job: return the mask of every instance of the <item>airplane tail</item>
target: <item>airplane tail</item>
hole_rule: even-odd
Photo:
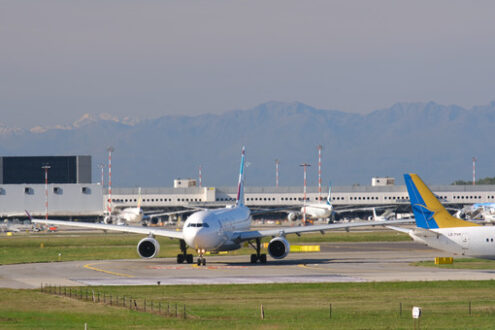
[[[459,219],[451,215],[443,206],[417,174],[411,174],[404,174],[404,177],[408,192],[417,227],[428,229],[477,226],[479,225],[463,220]]]
[[[141,187],[139,187],[138,190],[138,198],[137,207],[138,209],[141,208],[142,200],[141,191]]]
[[[244,146],[242,147],[241,158],[240,171],[239,175],[238,188],[236,201],[236,205],[239,206],[243,206],[244,204],[244,177],[245,157],[245,148]]]
[[[331,205],[331,181],[329,184],[329,190],[326,203],[327,205]]]

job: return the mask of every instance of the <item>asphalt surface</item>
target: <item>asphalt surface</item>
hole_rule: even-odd
[[[309,253],[291,253],[287,258],[280,260],[268,259],[268,263],[263,265],[259,264],[253,265],[249,263],[249,256],[207,256],[207,266],[198,266],[191,264],[177,264],[174,258],[161,258],[149,260],[136,259],[128,260],[110,260],[63,262],[9,265],[0,266],[0,287],[11,288],[38,288],[43,284],[67,286],[94,285],[158,285],[200,284],[288,283],[392,281],[468,280],[482,280],[495,279],[495,270],[461,270],[411,266],[412,261],[431,260],[435,257],[452,256],[447,253],[431,249],[414,242],[378,242],[376,243],[326,243],[321,245],[321,252]]]

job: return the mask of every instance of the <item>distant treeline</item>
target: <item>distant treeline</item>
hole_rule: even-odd
[[[495,177],[485,177],[487,178],[480,179],[475,182],[477,186],[478,185],[495,185]],[[452,185],[471,185],[472,183],[472,181],[468,181],[458,180],[454,182],[453,181]]]

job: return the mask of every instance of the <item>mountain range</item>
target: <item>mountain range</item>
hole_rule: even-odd
[[[112,179],[114,186],[133,187],[171,186],[175,178],[197,177],[199,165],[203,167],[203,184],[209,186],[236,186],[241,146],[246,145],[248,166],[246,170],[247,186],[269,186],[275,184],[275,158],[280,160],[280,186],[303,185],[303,172],[299,165],[304,162],[312,164],[308,171],[308,185],[317,185],[317,145],[323,145],[322,177],[325,185],[329,180],[335,185],[369,184],[372,176],[395,176],[399,185],[402,181],[402,173],[417,172],[430,184],[447,184],[458,179],[470,180],[472,171],[472,156],[477,157],[477,177],[494,176],[495,155],[489,151],[495,146],[495,102],[467,109],[453,105],[446,106],[433,103],[398,103],[389,108],[374,111],[368,114],[359,114],[319,109],[301,103],[268,102],[247,110],[236,110],[217,115],[209,114],[194,116],[168,115],[152,119],[120,118],[108,114],[85,115],[71,125],[48,127],[35,127],[29,130],[0,126],[0,154],[4,156],[39,155],[66,155],[87,154],[93,156],[93,179],[99,180],[98,164],[107,162],[107,146],[113,146]]]

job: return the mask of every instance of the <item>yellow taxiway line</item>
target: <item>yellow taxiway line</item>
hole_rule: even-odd
[[[82,267],[92,270],[109,274],[117,276],[131,278],[135,277],[135,276],[127,274],[114,272],[94,267],[93,266],[93,265],[97,265],[100,263],[96,263],[92,264],[87,264]]]

